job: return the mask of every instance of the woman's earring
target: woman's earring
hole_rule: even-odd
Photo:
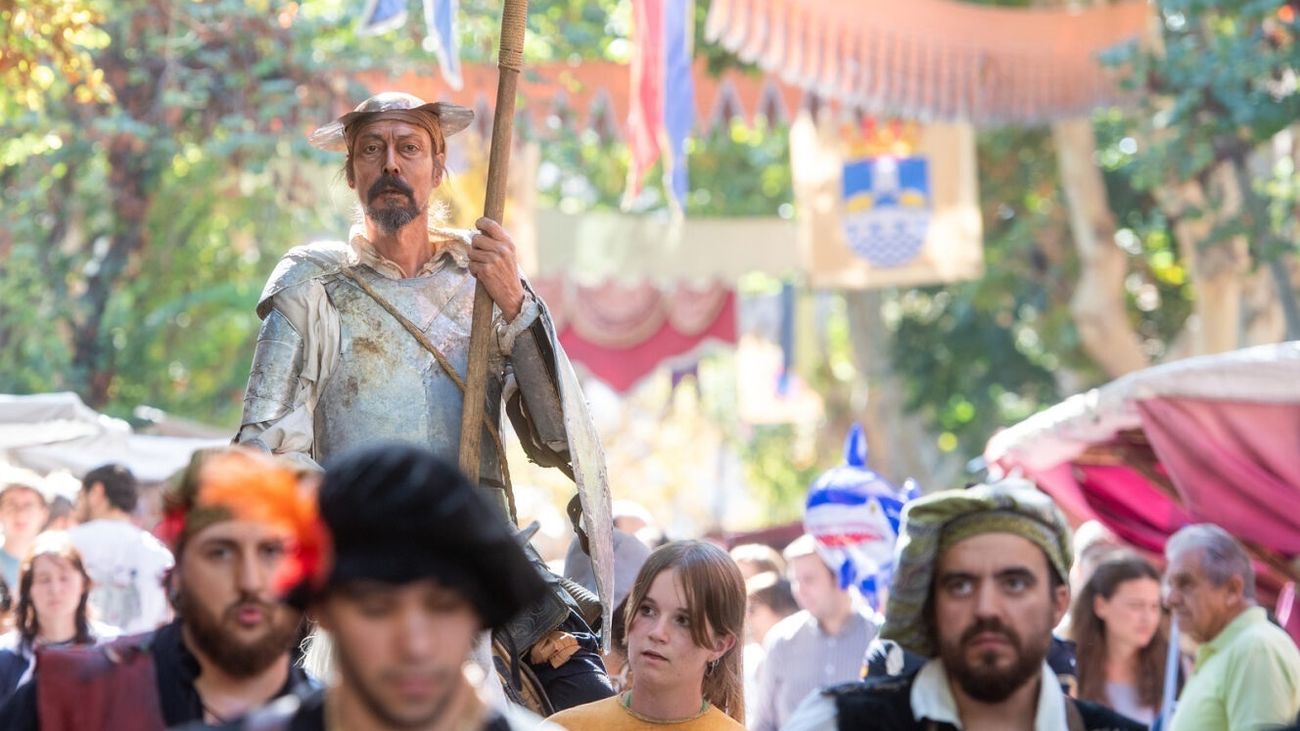
[[[715,671],[719,661],[718,659],[714,659],[707,664],[707,674],[711,674]]]

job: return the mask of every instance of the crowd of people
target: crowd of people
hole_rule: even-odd
[[[1028,483],[1010,481],[937,492],[907,505],[898,541],[894,578],[878,608],[841,584],[809,534],[775,551],[774,546],[656,538],[642,520],[616,531],[614,643],[602,658],[610,689],[593,699],[552,698],[544,721],[510,692],[513,669],[485,650],[489,638],[548,591],[531,558],[501,510],[452,466],[425,449],[391,444],[351,451],[328,463],[322,474],[241,446],[204,452],[164,487],[162,520],[149,532],[136,525],[139,486],[126,468],[110,464],[86,474],[67,529],[47,529],[47,501],[38,480],[10,474],[0,493],[3,551],[17,560],[0,648],[0,728],[11,729],[648,729],[652,727],[810,731],[814,729],[1264,729],[1295,723],[1300,712],[1300,650],[1255,601],[1254,564],[1241,542],[1212,524],[1189,525],[1170,538],[1164,557],[1143,557],[1096,523],[1072,531],[1051,499]],[[300,646],[312,627],[331,638],[327,668],[306,668]],[[593,566],[576,542],[563,571],[575,584],[594,584]],[[1177,692],[1173,717],[1164,719],[1168,678]],[[1170,615],[1178,619],[1179,640],[1170,638]]]
[[[816,531],[784,545],[724,547],[710,540],[666,540],[645,509],[609,508],[609,484],[594,422],[548,310],[520,273],[513,239],[499,222],[482,217],[473,232],[442,228],[430,204],[446,173],[447,140],[473,123],[472,109],[385,91],[310,134],[313,146],[344,155],[342,176],[357,195],[358,221],[345,239],[297,246],[277,263],[256,306],[262,321],[234,446],[201,452],[163,488],[161,520],[141,521],[140,486],[122,465],[106,465],[85,474],[75,501],[51,502],[35,475],[0,477],[0,620],[0,730],[69,731],[195,729],[398,731],[841,729],[1161,729],[1250,731],[1293,723],[1300,709],[1300,650],[1256,602],[1254,566],[1243,544],[1212,524],[1189,525],[1170,538],[1164,556],[1136,555],[1094,525],[1072,532],[1053,500],[1027,482],[1005,481],[907,498],[858,500],[872,529],[896,544],[889,576],[863,595]],[[528,458],[572,478],[575,539],[560,572],[550,569],[517,525],[501,432],[502,405]],[[482,448],[465,475],[457,468],[471,356],[488,362]],[[492,302],[490,323],[474,315],[480,288]],[[827,505],[849,493],[834,482]],[[1176,642],[1167,629],[1171,613],[1181,630]]]

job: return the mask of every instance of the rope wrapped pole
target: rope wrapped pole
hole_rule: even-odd
[[[489,161],[484,216],[500,223],[504,211],[517,82],[522,67],[528,0],[504,0],[499,56],[499,77]],[[480,449],[486,398],[486,383],[488,354],[492,336],[493,302],[484,285],[480,281],[476,286],[460,441],[459,462],[461,470],[475,483],[479,481],[481,458]],[[503,452],[499,457],[504,466],[506,456]]]

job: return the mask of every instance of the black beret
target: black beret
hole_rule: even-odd
[[[514,531],[502,513],[455,467],[422,447],[388,442],[361,448],[328,460],[319,494],[320,516],[331,536],[334,558],[323,590],[352,580],[363,579],[399,584],[430,578],[444,586],[462,592],[476,609],[485,626],[496,628],[539,600],[546,587],[514,536]]]

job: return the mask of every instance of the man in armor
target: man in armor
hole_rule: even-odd
[[[577,484],[587,542],[597,566],[606,605],[612,588],[610,508],[601,449],[573,369],[557,339],[546,308],[520,275],[512,238],[499,223],[481,217],[476,233],[442,228],[430,211],[430,198],[445,176],[446,139],[469,126],[473,112],[446,102],[429,103],[406,93],[379,93],[309,137],[317,148],[346,153],[345,178],[358,196],[362,215],[345,242],[318,242],[294,248],[281,258],[256,305],[262,322],[236,441],[314,464],[352,448],[387,440],[417,444],[452,462],[457,462],[475,287],[481,282],[494,302],[480,482],[503,507],[511,503],[507,465],[498,430],[502,401],[530,460],[564,470]],[[548,573],[554,591],[506,632],[516,653],[541,658],[533,666],[559,708],[611,694],[592,636],[578,614],[579,607]],[[574,654],[573,636],[582,641]]]

